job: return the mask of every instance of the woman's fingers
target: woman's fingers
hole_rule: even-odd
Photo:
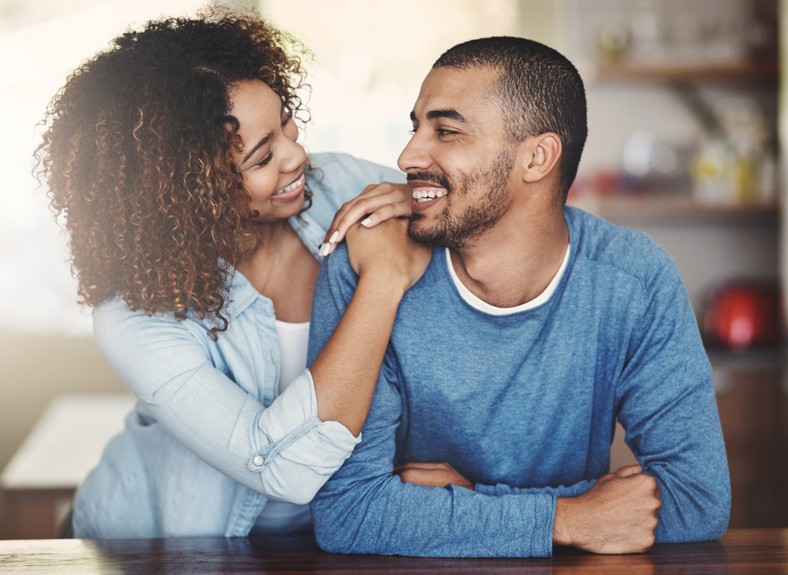
[[[368,186],[360,195],[344,204],[337,212],[328,230],[320,249],[320,253],[325,256],[333,252],[337,244],[345,239],[348,229],[359,221],[366,227],[372,227],[384,221],[398,217],[410,216],[411,212],[411,190],[407,185],[384,182],[380,184]]]

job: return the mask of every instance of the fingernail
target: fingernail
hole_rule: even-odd
[[[339,231],[337,230],[335,230],[331,236],[329,240],[329,243],[334,244],[336,243],[339,237]]]
[[[338,244],[331,243],[330,245],[328,255],[329,255],[333,254],[336,249],[337,245]]]
[[[321,245],[319,251],[319,255],[326,257],[330,252],[331,244],[327,242]]]
[[[365,228],[370,226],[372,223],[371,218],[366,218],[360,222],[362,226],[366,227]]]

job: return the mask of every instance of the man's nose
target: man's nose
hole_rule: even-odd
[[[427,169],[430,165],[430,161],[426,143],[423,136],[416,131],[400,154],[397,164],[401,171],[406,172],[411,172],[417,170],[422,171]]]

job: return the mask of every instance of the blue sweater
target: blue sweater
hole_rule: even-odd
[[[663,503],[656,533],[658,543],[711,539],[721,536],[727,526],[730,498],[729,475],[708,360],[701,343],[693,311],[672,259],[642,233],[615,226],[574,208],[565,208],[571,244],[569,262],[551,298],[539,307],[502,316],[485,314],[464,302],[450,278],[445,250],[437,247],[426,273],[403,299],[360,446],[312,501],[317,541],[323,549],[334,552],[443,556],[550,556],[556,497],[579,495],[609,469],[610,447],[617,418],[626,430],[626,441],[647,472],[657,478]],[[357,280],[342,248],[323,263],[313,305],[310,359],[323,347],[351,298]],[[475,491],[453,486],[438,488],[402,483],[391,469],[396,462],[447,461],[477,486]]]

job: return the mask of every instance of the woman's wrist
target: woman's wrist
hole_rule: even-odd
[[[399,302],[402,298],[404,294],[410,286],[410,278],[406,275],[402,273],[398,273],[385,266],[381,266],[376,269],[364,269],[360,274],[356,292],[373,293],[382,298],[393,301]]]

